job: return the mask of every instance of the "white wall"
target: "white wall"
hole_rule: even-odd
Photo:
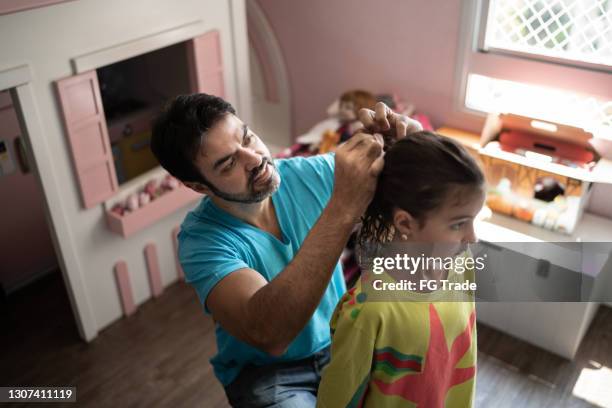
[[[245,7],[241,0],[183,0],[179,2],[168,0],[79,0],[9,15],[0,16],[0,70],[24,64],[28,65],[32,74],[31,88],[37,119],[43,131],[30,137],[33,150],[45,152],[50,159],[39,165],[39,172],[54,174],[57,186],[48,186],[61,200],[52,204],[51,214],[66,214],[68,235],[57,237],[76,253],[76,261],[66,272],[73,275],[80,274],[84,285],[84,291],[92,311],[89,326],[96,328],[82,335],[90,339],[99,330],[120,317],[122,313],[113,271],[114,264],[120,259],[127,262],[136,304],[140,304],[151,297],[143,253],[144,246],[153,241],[157,246],[163,285],[167,285],[177,279],[170,231],[181,222],[188,209],[183,209],[126,240],[106,228],[102,204],[86,211],[82,208],[69,150],[61,120],[53,82],[74,74],[70,62],[73,58],[201,19],[206,29],[217,29],[221,32],[227,99],[237,107],[239,115],[242,107],[247,116],[251,106],[238,103],[239,93],[241,101],[250,100],[250,89],[237,89],[249,75],[248,58],[246,43],[245,21],[235,23],[238,28],[233,28],[231,19],[232,7]],[[241,38],[232,37],[236,31]]]

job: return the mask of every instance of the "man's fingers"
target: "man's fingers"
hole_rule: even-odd
[[[375,125],[375,112],[371,110],[366,108],[363,108],[358,111],[358,118],[359,120],[366,129],[370,129],[374,127]]]
[[[388,106],[379,101],[375,106],[375,111],[364,108],[359,110],[358,117],[364,128],[359,130],[359,132],[378,132],[383,133],[395,140],[399,140],[411,133],[424,130],[419,122],[404,115],[393,112]]]
[[[396,122],[396,136],[398,140],[404,138],[407,134],[408,125],[404,121],[400,120]]]
[[[380,155],[372,164],[370,167],[370,175],[374,177],[378,177],[378,175],[382,172],[384,165],[384,155]]]
[[[374,111],[366,108],[363,108],[358,111],[358,118],[365,128],[371,131],[385,131],[391,129],[391,124],[388,120],[394,112],[382,102],[378,102],[375,106]]]
[[[409,134],[423,130],[422,126],[419,122],[404,115],[393,113],[389,118],[395,132],[395,137],[397,141],[405,137]]]
[[[375,106],[375,110],[374,111],[364,108],[358,112],[358,118],[366,130],[372,132],[386,132],[392,129],[396,134],[400,139],[410,133],[423,130],[421,124],[417,121],[406,116],[393,112],[388,106],[381,102],[378,102]]]
[[[373,136],[371,137],[373,138],[368,141],[367,151],[366,153],[368,157],[373,158],[373,159],[379,157],[382,153],[383,151],[384,141],[381,142],[382,136],[378,135],[380,137]]]
[[[382,135],[378,133],[376,133],[373,135],[374,139],[381,145],[382,148],[384,145],[384,139]]]
[[[393,113],[391,109],[387,107],[384,103],[378,102],[375,106],[375,120],[376,124],[381,131],[385,131],[390,129],[390,124],[388,119]]]
[[[366,138],[368,138],[372,136],[365,133],[357,133],[352,136],[352,137],[342,144],[349,151],[354,149],[366,140]]]
[[[373,160],[380,156],[383,150],[384,142],[382,135],[378,134],[373,135],[364,133],[358,133],[342,145],[341,147],[345,148],[347,152],[352,152],[359,155],[360,157],[370,159],[368,162]]]

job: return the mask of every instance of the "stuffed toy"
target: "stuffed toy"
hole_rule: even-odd
[[[319,142],[315,147],[316,153],[323,154],[335,150],[337,145],[349,139],[362,125],[358,118],[358,111],[363,108],[373,109],[377,101],[374,95],[369,92],[362,90],[352,90],[342,94],[339,100],[338,100],[328,108],[328,116],[337,118],[335,129],[328,129],[324,130]]]
[[[318,154],[324,154],[333,151],[340,141],[340,135],[337,131],[328,130],[323,133],[321,142],[319,146]]]
[[[340,126],[336,131],[340,136],[339,142],[341,143],[349,139],[353,134],[357,130],[362,126],[358,119],[358,113],[360,109],[365,108],[373,110],[377,101],[374,95],[369,92],[362,90],[352,90],[341,95],[339,103],[338,116],[340,120]]]

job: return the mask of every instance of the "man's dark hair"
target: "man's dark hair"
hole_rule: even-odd
[[[424,225],[428,214],[441,206],[450,194],[456,194],[458,199],[462,198],[457,192],[456,187],[478,187],[483,185],[485,181],[484,174],[475,159],[468,153],[466,149],[454,140],[429,131],[421,131],[408,135],[391,146],[385,154],[383,169],[379,177],[375,194],[363,218],[359,239],[361,244],[385,242],[391,231],[393,223],[393,208],[399,208],[408,212],[418,221],[421,229]]]
[[[151,150],[163,168],[176,178],[184,182],[199,182],[207,185],[211,185],[195,165],[195,159],[200,147],[202,135],[209,130],[228,113],[235,114],[233,106],[221,98],[203,93],[198,94],[184,95],[178,96],[168,103],[156,119],[153,126],[151,142]]]

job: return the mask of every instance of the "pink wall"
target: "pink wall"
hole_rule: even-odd
[[[0,251],[2,258],[0,265],[0,282],[7,290],[25,282],[37,274],[58,266],[44,212],[44,200],[42,192],[32,172],[25,174],[16,166],[15,172],[0,177]],[[6,141],[13,148],[15,139],[20,133],[16,115],[6,92],[0,92],[0,137]]]
[[[423,1],[411,0],[396,1],[392,0],[367,1],[335,0],[331,2],[322,0],[296,1],[257,0],[274,30],[283,52],[290,79],[294,135],[307,131],[311,126],[325,117],[325,108],[344,91],[354,88],[363,88],[376,93],[394,92],[407,101],[414,103],[418,109],[429,114],[435,126],[454,124],[466,129],[479,130],[481,121],[463,122],[451,113],[461,9],[461,2],[444,0]]]
[[[414,103],[419,110],[429,115],[435,128],[448,125],[480,133],[483,120],[458,113],[453,109],[453,103],[461,19],[461,2],[456,0],[374,0],[319,0],[299,1],[257,0],[275,33],[283,53],[289,76],[292,102],[292,116],[293,136],[300,135],[326,116],[325,108],[344,91],[354,88],[362,88],[375,93],[396,93],[407,102]],[[612,185],[596,186],[589,211],[612,218],[612,207],[606,199],[612,192]]]

